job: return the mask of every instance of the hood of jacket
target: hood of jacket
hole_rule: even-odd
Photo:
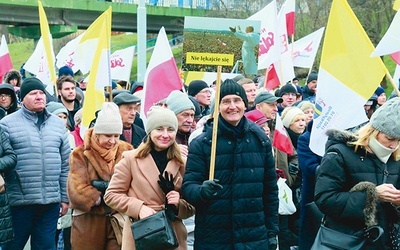
[[[1,84],[0,85],[0,93],[3,93],[10,94],[12,98],[12,102],[10,106],[7,110],[5,109],[7,112],[7,114],[10,114],[14,112],[18,109],[18,102],[16,94],[14,88],[11,84],[5,83]]]
[[[5,83],[9,83],[10,77],[14,74],[16,74],[18,77],[18,81],[16,86],[20,87],[22,82],[22,77],[19,71],[15,69],[12,69],[6,73],[4,77],[4,81]]]
[[[326,135],[328,136],[328,140],[326,144],[326,150],[330,147],[336,144],[347,144],[356,141],[358,138],[355,134],[348,131],[339,130],[335,129],[329,129],[328,131],[327,129]]]

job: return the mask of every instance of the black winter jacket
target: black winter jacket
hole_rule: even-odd
[[[0,193],[0,246],[7,242],[13,239],[14,234],[13,229],[12,221],[11,212],[8,200],[7,193]],[[0,129],[0,137],[1,141],[0,150],[0,174],[9,171],[15,167],[17,159],[16,155],[11,147],[10,142],[1,128]]]
[[[263,131],[255,124],[244,118],[244,129],[236,139],[233,130],[222,122],[222,118],[220,117],[217,143],[215,169],[215,179],[219,180],[223,188],[219,197],[209,201],[203,200],[200,191],[201,184],[209,178],[210,159],[212,130],[212,120],[209,120],[205,126],[203,133],[190,144],[185,174],[182,187],[183,197],[196,207],[195,228],[195,249],[229,250],[234,249],[268,249],[269,236],[276,235],[278,228],[278,192],[276,175],[270,142]]]
[[[132,129],[131,144],[135,147],[133,148],[138,148],[138,146],[142,143],[143,139],[146,135],[146,134],[145,130],[144,130],[138,126],[134,124],[131,125]],[[120,137],[120,139],[126,142],[127,141],[123,134],[121,134]]]
[[[318,173],[315,189],[315,201],[320,210],[326,215],[326,226],[342,232],[353,234],[365,227],[365,219],[363,211],[366,205],[366,192],[349,192],[350,189],[360,182],[365,181],[373,183],[377,186],[382,184],[384,179],[384,175],[387,175],[386,183],[392,184],[399,190],[400,161],[395,162],[391,157],[386,164],[381,162],[375,155],[367,152],[364,148],[360,148],[354,153],[354,147],[347,144],[358,139],[350,133],[336,130],[331,130],[327,133],[329,137],[326,146],[326,152],[322,160]],[[388,221],[398,219],[394,209],[389,203],[378,202],[377,211],[377,215],[378,225],[383,228],[385,232],[377,243],[365,245],[363,249],[390,249],[388,238]]]

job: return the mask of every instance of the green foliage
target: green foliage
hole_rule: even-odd
[[[31,41],[27,41],[23,42],[8,44],[9,51],[12,62],[15,69],[19,69],[23,63],[25,63],[33,52],[35,47],[34,48],[34,43],[32,39]]]
[[[123,33],[125,34],[113,35],[111,38],[111,53],[115,52],[117,50],[122,49],[127,47],[132,46],[137,44],[137,34],[135,33]]]

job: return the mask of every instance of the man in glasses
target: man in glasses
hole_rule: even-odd
[[[282,103],[278,104],[278,112],[280,116],[281,114],[284,109],[284,108],[293,106],[297,99],[297,91],[295,87],[291,84],[289,83],[285,85],[279,90],[279,95],[282,99],[283,100]]]
[[[189,95],[194,97],[198,102],[201,108],[201,117],[208,115],[211,113],[210,107],[211,103],[211,94],[212,96],[211,90],[209,86],[205,81],[199,80],[194,80],[189,83],[188,89],[188,93]]]

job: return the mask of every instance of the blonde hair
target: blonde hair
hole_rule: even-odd
[[[254,83],[254,81],[248,78],[243,78],[239,80],[236,82],[240,85],[250,84]]]
[[[143,158],[149,155],[151,151],[154,147],[155,145],[153,141],[151,139],[149,134],[144,142],[140,144],[136,151],[135,150],[134,157],[137,158]],[[180,149],[177,143],[174,140],[174,143],[168,148],[167,157],[168,160],[176,159],[180,164],[184,164]]]
[[[364,147],[367,151],[372,152],[371,148],[369,147],[369,143],[371,138],[376,138],[377,136],[380,131],[374,128],[373,128],[369,123],[364,126],[360,128],[358,132],[357,131],[358,138],[356,141],[348,143],[351,145],[354,145],[355,147],[354,151],[357,151],[359,147]],[[393,156],[395,161],[398,161],[400,158],[400,147],[398,147],[398,149],[392,153]]]

